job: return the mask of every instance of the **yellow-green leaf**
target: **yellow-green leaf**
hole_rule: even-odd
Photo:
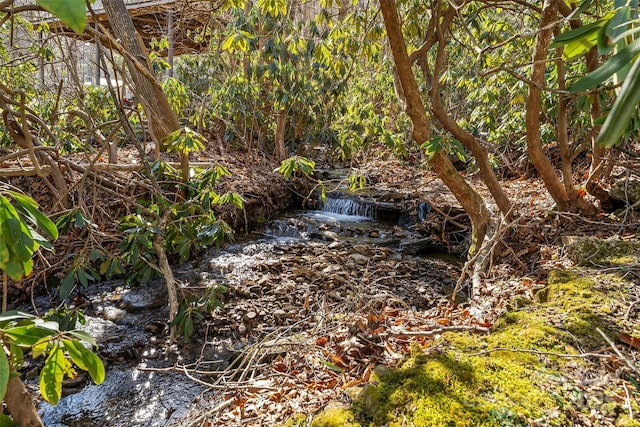
[[[65,374],[71,377],[75,374],[69,361],[65,358],[64,353],[59,345],[55,345],[51,351],[40,374],[40,390],[43,397],[46,401],[54,405],[58,403],[62,392],[62,384]]]
[[[4,398],[7,388],[8,382],[10,378],[10,368],[9,361],[3,349],[0,349],[0,402]]]
[[[88,372],[95,384],[100,384],[104,381],[105,375],[105,371],[103,363],[97,355],[82,345],[80,342],[71,340],[63,340],[64,346],[73,362],[80,368]]]

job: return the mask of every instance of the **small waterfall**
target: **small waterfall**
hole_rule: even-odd
[[[373,204],[366,204],[346,198],[331,198],[327,197],[325,202],[322,206],[323,211],[344,215],[364,217],[369,218],[375,218],[375,210]]]

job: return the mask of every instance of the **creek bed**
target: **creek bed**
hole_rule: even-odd
[[[106,382],[98,386],[90,384],[88,380],[65,388],[66,395],[56,407],[41,402],[40,412],[46,426],[162,426],[181,425],[179,420],[207,389],[189,378],[174,366],[190,366],[196,369],[225,368],[245,348],[279,328],[288,327],[293,332],[307,335],[331,316],[379,310],[382,306],[394,306],[404,310],[421,311],[434,307],[454,287],[459,268],[448,262],[405,254],[400,249],[400,243],[412,240],[411,232],[395,224],[383,224],[365,216],[353,216],[338,212],[303,211],[271,221],[260,239],[230,246],[175,269],[177,278],[185,286],[203,287],[224,285],[228,289],[223,295],[224,308],[218,308],[201,325],[190,342],[170,346],[166,341],[166,292],[161,281],[130,289],[115,281],[93,286],[85,292],[87,301],[85,329],[95,336],[100,345],[99,353],[108,366]]]

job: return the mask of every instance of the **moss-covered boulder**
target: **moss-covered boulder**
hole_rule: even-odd
[[[602,266],[632,264],[637,264],[640,260],[640,243],[636,241],[631,241],[616,239],[600,239],[596,237],[588,236],[565,236],[561,239],[566,248],[566,254],[569,259],[577,265],[584,266]]]

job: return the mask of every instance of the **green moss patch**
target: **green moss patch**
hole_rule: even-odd
[[[344,407],[331,406],[314,418],[311,424],[312,427],[361,427],[361,424],[355,421],[355,417],[352,411]]]
[[[640,245],[638,242],[615,239],[607,239],[605,240],[594,237],[587,237],[565,236],[563,242],[567,248],[567,257],[572,260],[575,264],[583,266],[620,265],[636,263],[640,262]]]
[[[622,286],[615,278],[601,275],[595,277],[576,271],[553,271],[539,301],[503,315],[496,324],[492,333],[484,336],[446,332],[439,340],[438,354],[414,354],[396,367],[377,371],[369,384],[359,394],[351,408],[323,414],[316,418],[313,425],[412,426],[561,426],[572,425],[595,410],[605,413],[619,425],[640,426],[640,422],[628,419],[628,411],[616,400],[602,397],[590,399],[583,384],[567,372],[584,372],[594,368],[592,363],[580,357],[563,357],[603,346],[605,342],[595,328],[611,333],[622,328],[604,307],[612,307],[614,299],[619,298]],[[640,413],[638,391],[631,391],[636,394],[631,400],[633,413]],[[342,425],[321,421],[328,417],[341,417]],[[618,391],[610,390],[612,396]]]

